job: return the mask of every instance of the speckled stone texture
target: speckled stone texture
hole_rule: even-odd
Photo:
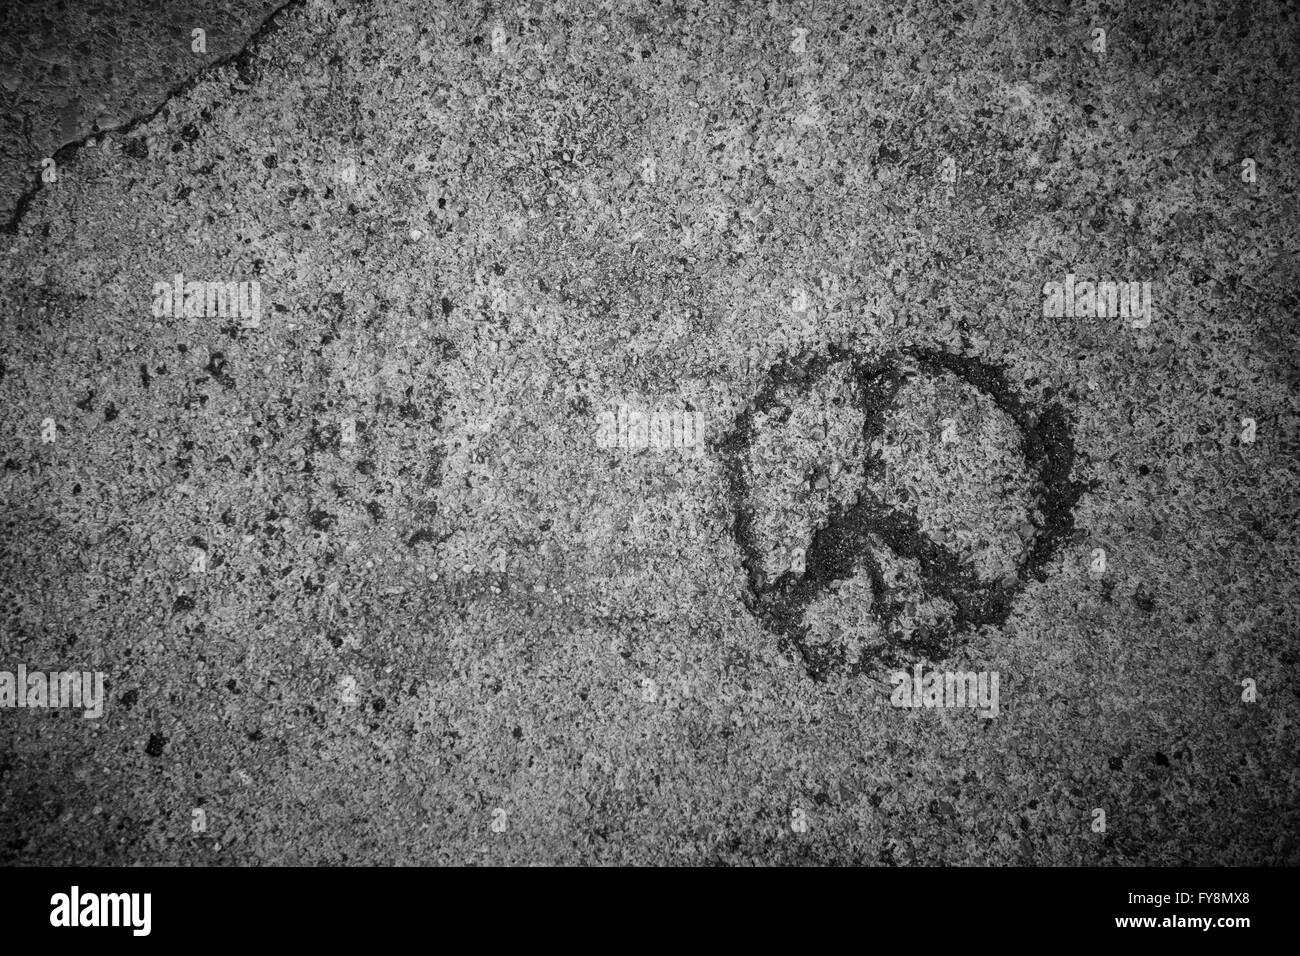
[[[0,222],[10,220],[21,195],[41,170],[40,160],[54,157],[59,149],[94,132],[119,128],[155,109],[197,72],[236,53],[274,6],[273,0],[101,0],[91,3],[74,0],[19,0],[0,5]],[[194,29],[204,30],[201,44],[195,42]]]
[[[31,120],[30,146],[4,140],[4,187],[28,191],[0,248],[0,491],[0,668],[103,670],[109,690],[104,715],[0,708],[0,859],[7,863],[1296,864],[1297,842],[1297,159],[1300,14],[1284,2],[1166,3],[575,3],[473,4],[292,0],[259,29],[270,4],[221,7],[212,67],[194,73],[183,16],[120,0],[115,74],[158,78],[114,97],[88,73],[5,67],[6,125]],[[891,666],[999,674],[1000,711],[891,707]],[[704,412],[704,448],[600,448],[597,416],[615,408]],[[1044,284],[1067,279],[1151,282],[1152,318],[1044,315]],[[260,283],[260,321],[155,313],[155,285],[186,280]],[[17,20],[7,48],[38,64],[76,32],[53,16]],[[91,113],[122,127],[60,150],[57,182],[27,186],[44,147],[84,136]],[[826,523],[872,501],[859,532]]]

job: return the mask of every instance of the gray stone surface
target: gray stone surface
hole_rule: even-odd
[[[242,52],[159,103],[152,92],[185,82],[184,15],[155,23],[147,6],[119,4],[114,75],[151,79],[111,98],[62,44],[58,16],[21,20],[5,42],[31,67],[7,68],[6,190],[101,112],[124,127],[67,150],[0,244],[0,494],[0,667],[104,670],[110,698],[99,721],[65,711],[0,709],[0,859],[10,863],[1227,863],[1296,863],[1297,141],[1297,13],[1271,1],[1180,13],[1155,3],[908,6],[898,12],[838,3],[474,5],[293,1]],[[855,485],[831,476],[856,473],[994,586],[1000,573],[1018,588],[1005,619],[937,642],[926,666],[1000,674],[1000,711],[892,708],[885,656],[954,613],[926,597],[929,568],[877,539],[863,550],[902,609],[882,633],[864,569],[821,593],[808,610],[811,640],[858,656],[817,676],[756,610],[736,527],[727,438],[775,369],[838,347],[895,369],[929,349],[995,366],[1033,424],[1054,404],[1071,423],[1070,479],[1086,488],[1037,575],[1017,566],[1049,524],[1043,496],[1027,502],[1026,434],[976,385],[918,369],[899,393],[879,447],[840,436],[852,414],[830,388],[773,440],[772,460],[744,464],[769,549],[797,549]],[[1121,317],[1044,317],[1043,285],[1072,275],[1151,282],[1156,313],[1144,329]],[[617,406],[704,411],[704,450],[598,448],[596,415]],[[261,322],[153,314],[154,284],[189,279],[261,283]],[[211,16],[229,54],[268,9],[250,4]],[[1105,55],[1090,50],[1092,27],[1108,30]]]

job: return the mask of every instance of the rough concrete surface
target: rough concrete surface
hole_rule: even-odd
[[[1297,525],[1300,239],[1296,202],[1300,13],[1286,2],[1124,3],[429,3],[404,0],[162,4],[23,5],[4,12],[0,170],[12,220],[0,242],[1,670],[103,672],[104,710],[0,705],[0,862],[51,863],[1297,864]],[[915,669],[997,676],[997,707],[894,706]],[[1051,283],[1148,283],[1150,310],[1071,309],[1053,315]],[[166,285],[243,282],[245,313],[200,295],[174,309]],[[191,52],[190,28],[208,25],[207,54]]]

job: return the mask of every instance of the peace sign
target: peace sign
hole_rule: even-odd
[[[810,676],[822,680],[834,668],[857,674],[876,664],[895,665],[923,656],[935,661],[950,653],[960,636],[982,626],[1005,622],[1015,597],[1030,575],[1043,578],[1043,567],[1063,538],[1073,530],[1073,510],[1085,486],[1069,477],[1074,457],[1072,428],[1064,408],[1053,403],[1034,411],[1012,391],[1000,369],[976,359],[933,350],[909,350],[874,359],[834,346],[827,353],[802,355],[773,367],[758,395],[740,413],[721,445],[734,512],[733,530],[747,574],[746,606],[789,649],[799,654]],[[991,579],[971,560],[929,534],[915,511],[890,502],[885,492],[887,423],[905,386],[918,379],[954,379],[1005,420],[1017,456],[1023,459],[1024,519],[1013,570]],[[787,403],[824,391],[836,377],[862,417],[859,488],[851,499],[826,504],[826,517],[817,524],[794,565],[774,573],[757,512],[753,459],[760,431],[791,416]],[[869,604],[880,640],[866,653],[852,658],[844,647],[810,640],[809,608],[827,597],[831,589],[851,580],[863,581],[863,604]],[[911,583],[899,591],[897,567],[906,567]],[[815,487],[825,490],[830,485],[822,471]],[[914,613],[921,604],[929,607],[929,619]],[[816,437],[825,439],[826,429],[815,429]]]

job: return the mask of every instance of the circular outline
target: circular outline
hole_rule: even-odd
[[[1035,416],[1012,390],[1001,369],[976,358],[930,349],[905,349],[873,359],[836,345],[823,352],[805,352],[770,369],[757,396],[739,413],[721,445],[733,508],[733,531],[747,575],[745,606],[781,641],[783,649],[797,651],[810,677],[823,681],[832,669],[859,675],[876,663],[904,663],[903,653],[939,661],[952,651],[959,637],[976,628],[1004,622],[1028,575],[1044,579],[1043,566],[1074,527],[1073,509],[1087,486],[1069,478],[1075,457],[1072,422],[1062,405],[1046,402]],[[922,533],[915,516],[882,508],[866,491],[872,473],[882,462],[869,451],[872,439],[883,433],[885,418],[900,387],[919,370],[952,374],[991,399],[1020,429],[1025,463],[1034,480],[1033,508],[1041,515],[1029,544],[1016,566],[1015,583],[985,582],[953,552]],[[835,507],[814,531],[805,552],[805,571],[787,571],[769,582],[761,570],[762,553],[752,531],[751,485],[744,466],[754,437],[755,416],[777,404],[777,391],[792,384],[803,394],[832,367],[849,362],[864,419],[862,435],[867,450],[862,489],[852,505]],[[949,627],[918,627],[913,635],[850,664],[843,649],[810,646],[802,616],[810,603],[831,584],[866,569],[872,579],[873,611],[887,629],[903,606],[891,600],[881,572],[866,547],[873,536],[880,539],[896,554],[919,562],[924,593],[949,599],[956,609]]]

